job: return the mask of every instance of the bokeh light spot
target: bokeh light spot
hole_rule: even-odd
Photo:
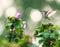
[[[30,16],[32,20],[32,21],[37,22],[38,22],[42,19],[42,15],[40,11],[36,9],[32,9],[30,15]]]

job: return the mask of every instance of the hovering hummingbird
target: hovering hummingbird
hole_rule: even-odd
[[[49,17],[50,17],[57,12],[55,11],[50,11],[52,10],[44,11],[46,10],[42,11],[43,15],[46,19],[51,20]]]

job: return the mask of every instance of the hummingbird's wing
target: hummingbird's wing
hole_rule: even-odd
[[[56,11],[52,11],[52,12],[48,14],[48,17],[51,17],[54,13],[55,15]]]
[[[48,11],[45,17],[46,18],[49,20],[52,20],[48,17],[50,17],[57,12],[55,11],[50,12],[52,11]]]
[[[41,11],[44,13],[42,13],[45,18],[45,19],[52,20],[48,17],[51,17],[54,13],[55,15],[56,11],[49,10],[47,11]]]

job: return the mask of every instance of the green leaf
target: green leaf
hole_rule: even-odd
[[[50,33],[44,33],[43,36],[44,39],[46,39],[50,37]]]
[[[43,33],[38,33],[40,34],[36,35],[36,37],[43,37]]]
[[[40,41],[39,39],[39,44],[41,44],[45,41],[42,39]]]

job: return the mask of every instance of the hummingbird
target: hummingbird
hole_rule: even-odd
[[[41,12],[44,14],[42,15],[46,18],[45,19],[51,20],[50,18],[54,13],[55,15],[56,11],[48,10],[47,11],[45,10]]]

